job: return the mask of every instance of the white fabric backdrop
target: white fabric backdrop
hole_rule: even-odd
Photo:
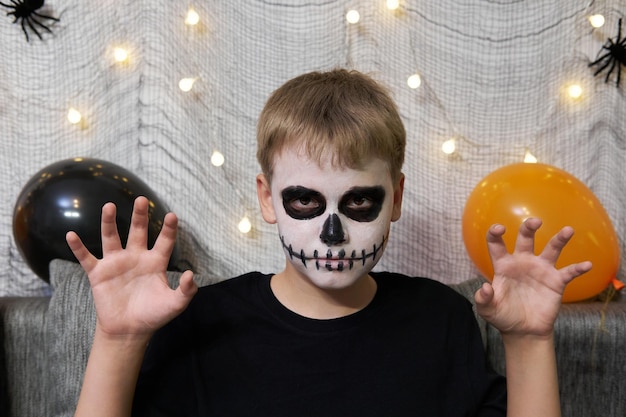
[[[616,36],[617,21],[626,11],[624,0],[487,1],[471,0],[403,0],[395,13],[386,9],[382,0],[223,1],[121,0],[48,0],[42,11],[61,18],[40,41],[32,34],[28,44],[19,26],[11,24],[11,17],[0,15],[0,128],[2,137],[0,227],[0,295],[40,295],[51,289],[31,272],[18,253],[12,234],[13,207],[22,188],[31,176],[50,163],[76,156],[96,157],[117,163],[144,179],[180,217],[182,258],[197,271],[227,277],[250,270],[277,271],[285,261],[273,226],[264,224],[257,208],[254,179],[258,169],[255,157],[255,120],[270,92],[291,77],[310,70],[350,67],[370,73],[392,88],[408,132],[405,205],[402,219],[393,226],[391,243],[379,268],[431,277],[451,284],[478,275],[465,251],[461,235],[461,214],[468,194],[482,177],[502,165],[521,161],[527,148],[541,161],[564,169],[582,180],[598,196],[615,225],[624,254],[626,198],[625,159],[626,73],[620,89],[587,67],[607,38]],[[574,103],[563,98],[562,87],[573,79],[584,88],[584,98]],[[131,50],[128,65],[113,64],[110,57],[115,44]],[[70,105],[82,111],[85,121],[82,127],[69,124],[65,116]],[[442,142],[453,135],[459,137],[455,156],[447,156],[439,150]],[[190,3],[200,15],[201,24],[189,28],[183,22]],[[236,231],[238,220],[246,214],[252,221],[253,231],[245,236]],[[184,94],[176,85],[182,77],[199,77],[192,91]],[[605,14],[606,25],[594,30],[586,19],[593,13]],[[218,168],[208,163],[214,148],[225,154],[226,164]],[[356,26],[346,23],[345,12],[351,8],[359,9],[361,20]],[[423,85],[413,91],[405,82],[416,71],[422,75]]]

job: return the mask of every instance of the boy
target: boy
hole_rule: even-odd
[[[115,224],[115,206],[107,203],[102,210],[102,260],[95,259],[72,231],[67,234],[67,242],[90,278],[97,314],[96,331],[76,414],[86,416],[140,416],[484,416],[560,416],[553,332],[563,290],[570,280],[592,268],[587,261],[556,270],[553,264],[574,232],[568,226],[553,237],[539,256],[533,254],[534,235],[541,222],[531,218],[521,224],[514,253],[508,254],[502,239],[504,227],[492,225],[486,239],[496,272],[492,284],[486,283],[475,295],[478,312],[502,333],[506,355],[507,382],[487,369],[479,333],[469,303],[449,288],[432,280],[371,271],[386,247],[391,223],[400,217],[404,179],[402,171],[406,135],[394,104],[387,92],[370,78],[355,71],[335,71],[305,74],[286,83],[271,96],[261,114],[258,129],[258,158],[263,171],[257,178],[257,191],[263,219],[276,224],[286,257],[285,270],[275,275],[252,273],[197,290],[190,271],[184,273],[176,290],[168,288],[165,272],[176,234],[177,218],[169,213],[153,250],[146,250],[147,200],[141,197],[136,200],[126,249],[122,248]]]

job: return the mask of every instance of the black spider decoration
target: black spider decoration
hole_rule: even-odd
[[[618,29],[617,36],[613,39],[609,38],[598,53],[599,54],[603,51],[608,51],[589,64],[589,67],[596,65],[600,67],[595,71],[594,76],[598,75],[602,71],[609,67],[608,71],[605,78],[605,83],[608,82],[609,78],[617,65],[617,69],[616,86],[619,88],[621,72],[621,66],[626,64],[626,37],[622,38],[621,35],[622,19],[620,18],[618,22]]]
[[[36,25],[52,34],[51,30],[44,24],[37,19],[47,19],[59,22],[59,19],[51,16],[41,14],[36,11],[44,5],[44,0],[12,0],[10,5],[0,1],[0,5],[12,10],[6,13],[7,16],[12,15],[14,16],[13,24],[20,21],[22,29],[28,42],[30,39],[25,24],[27,24],[30,28],[39,38],[41,41],[42,37],[36,27]]]

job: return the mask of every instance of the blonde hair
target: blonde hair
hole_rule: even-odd
[[[393,181],[400,179],[406,143],[406,133],[395,104],[388,91],[370,77],[359,72],[337,69],[326,72],[312,72],[297,77],[285,83],[271,95],[260,115],[257,130],[257,158],[266,177],[271,181],[274,159],[284,148],[293,146],[321,164],[325,151],[332,154],[331,164],[355,169],[375,156],[387,162]]]

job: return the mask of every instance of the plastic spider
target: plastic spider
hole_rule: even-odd
[[[609,38],[603,46],[598,54],[605,50],[608,51],[589,64],[589,67],[596,65],[600,67],[595,71],[594,76],[598,75],[602,71],[609,67],[608,71],[605,78],[605,83],[608,82],[610,76],[617,65],[617,69],[616,86],[619,88],[621,72],[621,66],[626,64],[626,37],[622,39],[621,35],[622,19],[620,18],[618,22],[618,31],[617,36],[613,39]]]
[[[26,37],[26,41],[30,41],[29,36],[25,26],[26,23],[34,33],[38,36],[40,40],[43,38],[35,26],[42,28],[50,33],[53,32],[36,18],[53,20],[58,22],[60,19],[50,16],[41,14],[35,11],[44,6],[44,0],[12,0],[10,5],[0,1],[0,5],[12,10],[6,13],[7,16],[12,15],[14,16],[13,24],[20,21],[22,29]]]

